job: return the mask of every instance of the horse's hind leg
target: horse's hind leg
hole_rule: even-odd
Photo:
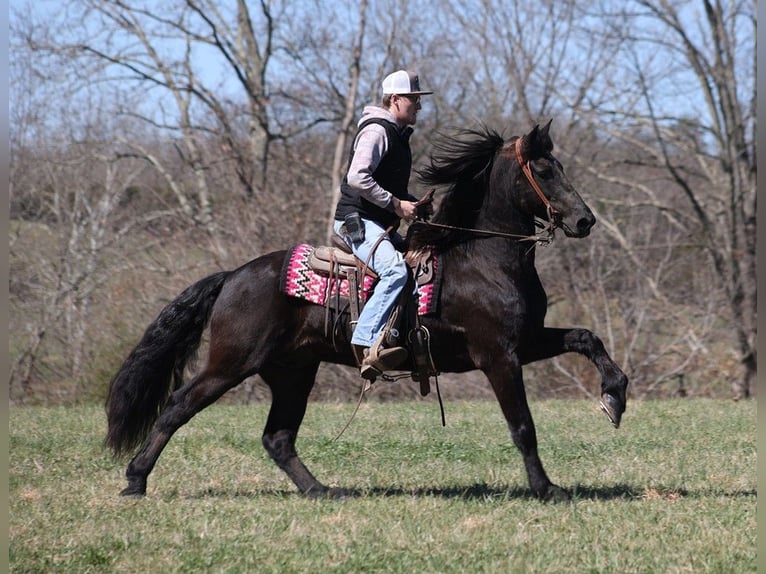
[[[614,426],[618,428],[626,406],[627,396],[628,378],[608,354],[601,340],[589,330],[580,328],[544,328],[538,337],[523,349],[522,360],[524,364],[557,356],[569,352],[576,352],[588,358],[597,368],[601,376],[601,402],[602,408]]]
[[[336,493],[317,480],[303,463],[297,453],[295,446],[298,430],[305,414],[309,395],[314,383],[318,364],[301,367],[273,367],[262,370],[260,374],[270,388],[272,396],[272,403],[262,438],[263,446],[277,466],[285,472],[303,494],[313,497],[332,495]]]
[[[196,414],[217,400],[228,390],[240,383],[242,378],[212,375],[208,371],[204,371],[172,394],[168,403],[157,419],[142,449],[129,463],[126,472],[128,485],[120,494],[125,495],[145,495],[148,476],[154,467],[162,451],[174,433]]]

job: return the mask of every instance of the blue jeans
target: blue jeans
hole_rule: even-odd
[[[408,274],[407,265],[401,253],[395,249],[387,235],[378,245],[368,264],[379,277],[372,295],[366,302],[361,312],[350,343],[370,348],[380,336],[394,306],[406,283]],[[365,239],[361,242],[353,244],[347,241],[355,255],[364,262],[366,262],[374,245],[381,236],[385,234],[385,229],[378,224],[369,220],[362,219],[365,229]],[[334,225],[335,232],[342,236],[340,228],[344,222],[335,220]]]

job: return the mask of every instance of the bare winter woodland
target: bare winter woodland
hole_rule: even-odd
[[[187,285],[215,270],[236,267],[257,255],[302,241],[323,242],[361,106],[378,100],[380,77],[401,67],[418,69],[422,84],[436,93],[425,102],[412,143],[416,164],[425,160],[433,133],[485,124],[510,138],[552,118],[555,152],[599,220],[590,237],[579,241],[561,237],[538,251],[538,266],[550,299],[549,324],[591,327],[630,378],[632,396],[709,395],[747,398],[756,391],[756,183],[755,0],[626,0],[613,1],[421,0],[252,1],[242,0],[64,0],[51,11],[20,0],[11,3],[10,130],[10,300],[11,402],[69,402],[103,398],[109,378],[162,306]],[[586,396],[598,393],[598,376],[587,361],[570,356],[535,366],[526,377],[530,394],[541,396]],[[335,367],[322,370],[315,397],[355,397],[360,381],[353,372]],[[467,374],[449,381],[449,397],[489,394],[489,386]],[[258,399],[265,388],[255,379],[233,392],[231,400]],[[404,383],[390,389],[390,395],[415,396],[414,386]],[[423,193],[413,178],[412,192]]]

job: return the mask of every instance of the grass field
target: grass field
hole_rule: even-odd
[[[10,566],[12,572],[164,572],[523,573],[739,573],[756,571],[756,402],[685,400],[630,403],[621,428],[615,431],[593,403],[580,401],[532,402],[542,460],[552,480],[574,492],[572,504],[546,504],[530,498],[522,463],[495,402],[445,403],[447,426],[441,427],[437,403],[364,403],[346,433],[333,440],[355,409],[353,404],[311,404],[299,437],[298,449],[309,468],[325,484],[357,489],[358,495],[341,501],[305,499],[267,457],[259,442],[267,406],[210,406],[174,436],[150,477],[146,499],[119,498],[125,464],[113,462],[101,446],[106,423],[101,408],[10,408]]]

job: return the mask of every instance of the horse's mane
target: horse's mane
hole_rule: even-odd
[[[489,178],[497,151],[504,145],[504,138],[493,130],[483,127],[479,130],[461,129],[451,136],[442,133],[438,134],[432,145],[434,150],[427,165],[416,172],[421,182],[427,186],[447,186],[447,190],[431,222],[454,227],[472,228],[484,201],[486,191],[489,185]],[[428,246],[443,250],[462,241],[468,236],[467,232],[446,229],[415,223],[410,227],[409,238],[409,247],[415,249]]]

